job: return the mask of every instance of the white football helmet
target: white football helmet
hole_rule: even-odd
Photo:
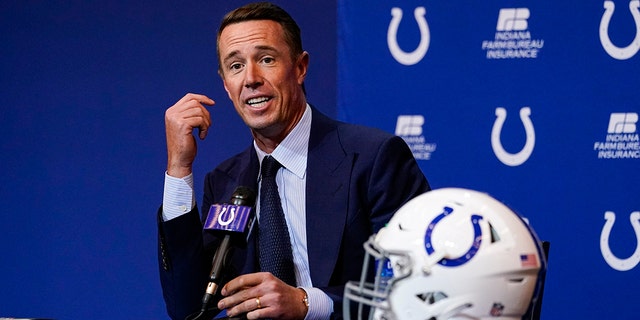
[[[351,319],[357,310],[359,320],[368,314],[369,318],[394,320],[419,319],[520,319],[530,306],[537,287],[539,271],[547,267],[540,241],[525,221],[505,205],[485,193],[459,188],[445,188],[430,191],[415,198],[400,208],[387,225],[365,243],[366,256],[361,280],[346,283],[344,302],[344,319]],[[375,259],[376,271],[374,283],[367,283],[371,255]]]

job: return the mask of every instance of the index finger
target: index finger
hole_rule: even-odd
[[[265,273],[252,273],[250,274],[241,275],[235,278],[230,281],[222,288],[221,293],[224,297],[225,296],[231,295],[241,290],[248,289],[246,288],[254,287],[261,283],[264,278]]]
[[[178,103],[182,103],[186,102],[190,100],[195,100],[203,104],[208,105],[210,106],[215,104],[215,101],[208,97],[208,96],[201,94],[191,93],[187,93],[184,97],[179,100]]]

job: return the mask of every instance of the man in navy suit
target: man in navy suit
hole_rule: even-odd
[[[340,317],[344,284],[360,277],[364,250],[362,244],[388,221],[396,210],[410,199],[429,190],[429,185],[403,139],[377,129],[347,124],[330,119],[307,103],[303,85],[309,62],[309,54],[302,50],[300,31],[294,20],[283,9],[268,3],[255,3],[238,8],[225,16],[218,32],[219,73],[236,110],[251,131],[254,143],[243,152],[226,160],[206,176],[201,217],[194,200],[192,166],[197,151],[193,129],[198,129],[199,139],[204,139],[212,120],[205,106],[214,104],[213,100],[203,95],[188,94],[167,110],[165,116],[168,158],[163,205],[159,213],[159,254],[161,281],[169,315],[174,319],[182,319],[199,310],[211,267],[211,258],[220,239],[202,232],[202,223],[211,205],[228,201],[237,186],[247,186],[259,191],[259,176],[262,159],[269,154],[284,166],[278,170],[276,178],[291,242],[297,286],[288,285],[268,272],[261,272],[256,256],[257,240],[251,233],[247,246],[233,250],[217,307],[231,317],[243,314],[248,318],[301,319],[324,319]],[[257,203],[258,226],[260,222],[260,203]]]

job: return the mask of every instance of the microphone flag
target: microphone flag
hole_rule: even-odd
[[[250,223],[251,213],[252,207],[248,206],[235,205],[231,204],[213,204],[210,208],[207,218],[204,225],[204,230],[217,230],[235,233],[244,233],[247,229],[247,227]]]

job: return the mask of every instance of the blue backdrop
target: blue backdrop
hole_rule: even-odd
[[[465,187],[488,192],[526,216],[541,238],[551,241],[551,254],[542,314],[544,319],[636,318],[634,292],[639,291],[640,225],[638,128],[640,69],[640,15],[637,0],[593,1],[570,3],[501,0],[490,2],[317,0],[301,2],[276,0],[302,25],[304,48],[311,53],[311,66],[306,85],[310,101],[324,112],[350,122],[378,127],[402,136],[409,143],[433,187]],[[188,92],[205,93],[218,102],[211,110],[215,122],[207,139],[201,143],[195,166],[198,201],[204,173],[250,143],[250,135],[234,111],[216,73],[215,32],[222,15],[246,1],[131,2],[118,0],[101,3],[78,1],[4,1],[0,6],[0,209],[0,317],[45,317],[63,319],[166,319],[157,272],[155,211],[161,203],[165,152],[163,111]]]
[[[167,319],[159,283],[157,260],[156,211],[161,204],[166,156],[164,129],[164,110],[188,92],[204,93],[218,102],[211,110],[214,124],[207,139],[201,143],[195,165],[197,197],[200,202],[204,173],[224,159],[249,145],[251,135],[235,112],[218,75],[214,40],[222,15],[247,1],[109,1],[96,2],[80,1],[3,1],[0,5],[0,193],[0,317],[42,317],[62,319]],[[311,54],[311,70],[307,83],[310,100],[330,116],[336,114],[336,1],[306,1],[304,6],[284,1],[276,1],[291,13],[304,31],[303,44]],[[316,15],[312,20],[306,18],[310,11]]]
[[[638,1],[588,1],[579,3],[551,1],[519,1],[463,2],[403,0],[399,1],[344,1],[338,3],[338,113],[345,121],[376,126],[403,136],[412,148],[433,188],[456,186],[488,192],[528,218],[540,237],[551,242],[550,260],[542,311],[543,319],[637,319],[636,293],[640,288],[640,220],[640,150],[638,139],[640,64],[640,16]]]

